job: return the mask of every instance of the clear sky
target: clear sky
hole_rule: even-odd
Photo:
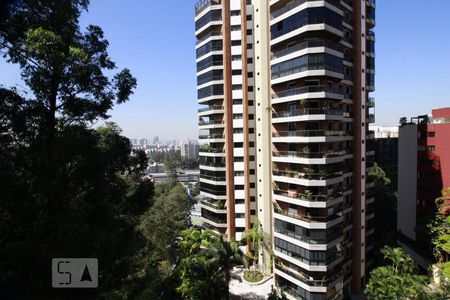
[[[117,122],[124,130],[124,134],[131,138],[152,138],[157,135],[163,139],[174,139],[197,138],[197,114],[195,64],[194,11],[195,0],[160,1],[154,0],[129,0],[125,1],[91,0],[89,12],[82,15],[82,25],[95,24],[102,27],[110,44],[110,54],[120,68],[127,66],[138,80],[138,87],[130,102],[116,107],[111,113],[113,121]],[[376,97],[376,123],[382,125],[397,124],[401,116],[414,116],[430,112],[432,108],[450,106],[450,0],[377,0],[376,53],[376,92],[372,94]],[[17,67],[5,64],[0,57],[0,84],[8,85],[20,83],[20,76]]]

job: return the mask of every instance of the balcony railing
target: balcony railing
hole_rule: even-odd
[[[368,107],[371,108],[375,107],[375,98],[373,97],[369,97],[367,104]]]
[[[326,47],[337,51],[342,52],[342,47],[337,44],[334,43],[327,40],[308,40],[310,41],[305,41],[303,42],[288,48],[273,53],[272,55],[272,59],[276,59],[294,52],[302,50],[307,48],[320,47]]]
[[[220,167],[225,167],[225,162],[204,162],[200,161],[199,164],[201,166]]]
[[[201,135],[200,134],[199,139],[225,139],[225,135],[221,134],[211,134],[209,135]]]
[[[210,145],[204,145],[206,146],[202,146],[199,150],[199,152],[216,153],[225,153],[225,150],[222,148],[215,148],[208,146]]]
[[[277,71],[272,73],[272,79],[275,79],[287,76],[294,74],[303,72],[308,71],[319,70],[323,70],[341,74],[343,71],[343,67],[327,63],[308,63],[301,65],[291,68],[284,70]]]
[[[212,200],[202,199],[200,202],[204,205],[205,205],[212,208],[219,210],[221,210],[225,209],[225,200]]]
[[[224,123],[224,121],[222,120],[211,120],[203,121],[205,120],[200,120],[198,124],[199,126],[214,125],[223,125]]]
[[[330,196],[326,195],[316,195],[303,193],[299,193],[292,191],[274,190],[274,194],[295,199],[304,200],[302,201],[319,202],[323,202],[328,200]]]
[[[195,14],[197,15],[201,12],[208,7],[212,5],[217,5],[221,4],[221,0],[200,0],[196,2],[195,7]]]
[[[292,213],[286,210],[275,208],[275,212],[282,215],[299,220],[310,223],[326,223],[330,221],[334,220],[340,217],[340,216],[336,214],[328,216],[313,216],[308,214],[304,215],[296,213]]]
[[[209,38],[213,36],[220,36],[222,35],[221,32],[213,31],[211,32],[207,34],[206,34],[199,39],[197,39],[196,44],[199,44]]]
[[[303,3],[317,1],[319,0],[296,0],[290,2],[285,6],[276,11],[271,14],[271,20],[276,18],[296,7],[302,5]],[[326,0],[326,2],[330,3],[337,7],[339,7],[339,5],[338,1],[334,0]]]
[[[215,181],[226,181],[226,177],[219,176],[215,176],[203,174],[200,174],[200,178],[202,178]]]
[[[320,280],[308,279],[311,278],[308,274],[303,274],[299,272],[297,272],[290,268],[280,263],[275,263],[277,269],[278,269],[289,275],[306,284],[309,286],[322,287],[326,287],[330,284],[337,280],[338,278],[342,276],[342,272],[339,272],[333,275],[330,279]]]
[[[320,152],[300,151],[278,151],[271,154],[275,157],[289,157],[298,158],[319,159],[323,159],[339,157],[346,154],[348,152],[344,151],[340,151],[336,152],[331,151],[325,152]]]
[[[323,172],[315,173],[307,173],[298,171],[294,171],[286,170],[288,171],[273,170],[273,174],[274,176],[278,176],[294,178],[312,180],[325,180],[330,179],[337,178],[342,176],[342,172],[330,173]]]
[[[342,116],[343,114],[342,110],[340,109],[328,108],[323,109],[313,108],[304,108],[302,109],[298,109],[294,111],[286,111],[276,112],[272,114],[273,119],[274,118],[281,118],[298,116],[309,115],[325,115]]]
[[[278,92],[272,95],[272,99],[286,97],[296,95],[308,93],[312,93],[323,92],[332,93],[336,94],[343,95],[343,92],[337,89],[335,89],[331,87],[323,85],[320,85],[316,86],[308,86],[297,88],[290,89]]]
[[[223,110],[224,108],[223,106],[219,105],[212,105],[214,106],[209,106],[204,108],[198,109],[198,111],[199,113],[213,110]]]
[[[273,132],[272,136],[275,137],[313,137],[332,136],[343,136],[345,135],[345,131],[335,131],[315,130],[301,130],[297,131],[283,131]]]
[[[208,76],[207,78],[198,79],[197,81],[197,85],[199,86],[203,84],[208,82],[215,81],[223,80],[223,75],[216,75],[212,76]]]

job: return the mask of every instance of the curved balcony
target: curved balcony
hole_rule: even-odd
[[[199,18],[197,19],[196,17],[195,26],[195,34],[196,36],[200,35],[207,29],[211,26],[220,25],[222,24],[222,14],[220,8],[222,7],[218,6],[216,10],[211,10]]]
[[[199,157],[224,157],[225,155],[225,150],[222,148],[213,148],[208,145],[203,145],[199,150]]]
[[[211,120],[203,121],[205,120],[200,120],[198,124],[200,130],[216,128],[224,128],[225,125],[223,120]]]
[[[297,88],[293,88],[281,91],[275,92],[272,96],[272,103],[275,104],[296,101],[294,100],[313,99],[323,98],[343,100],[344,99],[344,95],[342,91],[333,88],[328,86],[322,85],[317,86],[308,86]]]
[[[276,65],[272,66],[272,83],[274,84],[278,84],[286,81],[290,81],[295,79],[307,77],[312,76],[326,76],[335,78],[340,79],[344,79],[343,69],[343,65],[338,65],[327,63],[305,63],[300,65],[295,66],[288,69],[277,71],[273,69]],[[282,64],[291,61],[286,61],[279,64]],[[298,58],[292,59],[294,60]]]
[[[340,109],[326,108],[322,109],[316,108],[304,108],[302,109],[297,109],[293,111],[286,111],[274,112],[272,115],[272,122],[275,123],[293,122],[306,121],[335,120],[343,120],[343,111]]]
[[[221,0],[198,0],[195,5],[195,14],[197,15],[199,14],[207,8],[213,5],[219,5],[221,4]]]
[[[291,10],[307,2],[311,2],[318,1],[320,0],[295,0],[290,2],[286,5],[279,9],[271,13],[270,19],[273,20]],[[340,1],[334,0],[326,0],[324,1],[330,4],[331,4],[337,8],[340,7],[339,2]]]
[[[340,37],[344,36],[340,28],[342,24],[342,16],[338,16],[339,20],[324,17],[320,16],[302,16],[304,17],[299,17],[294,21],[290,21],[280,30],[276,31],[274,26],[277,26],[277,19],[271,20],[271,45],[277,44],[291,37],[304,33],[308,31],[323,31],[325,30]]]
[[[211,134],[207,135],[199,135],[199,139],[205,141],[203,142],[212,143],[218,143],[225,142],[225,135],[221,134]]]
[[[316,186],[323,187],[332,185],[343,181],[343,172],[332,173],[328,173],[323,172],[319,173],[309,173],[294,171],[286,170],[288,171],[273,170],[273,179],[274,181],[305,186]]]
[[[317,152],[310,152],[307,148],[303,151],[278,151],[272,153],[272,158],[273,162],[291,163],[304,164],[325,164],[341,162],[345,159],[342,157],[348,153],[345,151],[339,151]]]
[[[325,47],[336,51],[342,54],[342,47],[339,45],[328,40],[309,40],[305,41],[285,49],[274,52],[271,57],[272,61],[277,59],[296,52],[309,48]]]
[[[301,273],[294,270],[284,265],[280,262],[276,262],[275,265],[276,268],[275,273],[283,277],[283,275],[286,274],[300,281],[310,287],[321,287],[326,289],[315,290],[313,291],[318,292],[326,292],[327,287],[333,287],[336,281],[342,280],[343,272],[338,272],[334,274],[329,278],[320,280],[312,279],[311,275]],[[280,275],[280,271],[284,273]],[[288,280],[291,278],[287,278]]]
[[[329,195],[315,195],[311,193],[300,193],[293,191],[287,190],[280,190],[276,189],[273,191],[274,195],[273,198],[278,201],[310,208],[325,208],[333,206],[342,202],[343,201],[343,197],[342,193],[336,193]]]
[[[342,216],[334,215],[327,217],[313,217],[291,213],[287,211],[279,210],[275,210],[274,214],[274,218],[294,224],[308,229],[327,229],[332,227],[342,222],[343,218]]]
[[[217,114],[223,114],[224,112],[224,107],[221,105],[214,105],[206,107],[199,109],[198,110],[198,114],[199,116],[203,116]]]
[[[217,213],[221,213],[222,214],[227,213],[227,211],[225,207],[225,200],[218,200],[214,199],[202,198],[199,203],[201,208]]]
[[[338,131],[316,130],[300,130],[298,131],[283,131],[273,132],[272,137],[272,142],[277,143],[311,143],[332,142],[350,140],[354,139],[351,135],[347,136],[345,131]]]

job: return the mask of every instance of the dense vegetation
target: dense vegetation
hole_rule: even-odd
[[[100,27],[91,25],[84,30],[79,29],[79,16],[88,6],[88,0],[30,1],[1,1],[0,38],[0,49],[6,60],[19,66],[25,88],[0,86],[0,219],[0,294],[2,299],[175,299],[180,297],[176,289],[181,280],[176,265],[178,261],[176,238],[189,227],[189,213],[192,202],[181,185],[173,180],[154,187],[153,183],[141,178],[147,164],[147,157],[141,152],[132,152],[129,140],[121,135],[121,129],[114,123],[108,123],[95,129],[91,125],[108,118],[108,112],[114,105],[126,102],[138,83],[129,70],[125,69],[114,74],[115,64],[107,53],[108,43]],[[51,289],[51,259],[55,257],[97,257],[100,263],[98,289]]]

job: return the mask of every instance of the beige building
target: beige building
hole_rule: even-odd
[[[270,245],[275,255],[272,267],[268,248],[260,253],[265,271],[273,274],[274,284],[285,291],[289,299],[343,299],[345,295],[358,294],[362,291],[370,264],[374,211],[373,182],[368,182],[367,172],[373,165],[373,151],[366,141],[375,138],[367,126],[376,119],[370,111],[376,101],[368,96],[374,89],[374,49],[375,1],[345,0],[202,0],[197,3],[195,20],[197,61],[200,144],[201,215],[205,225],[233,240],[240,240],[243,231],[259,220],[261,228],[270,235]]]

